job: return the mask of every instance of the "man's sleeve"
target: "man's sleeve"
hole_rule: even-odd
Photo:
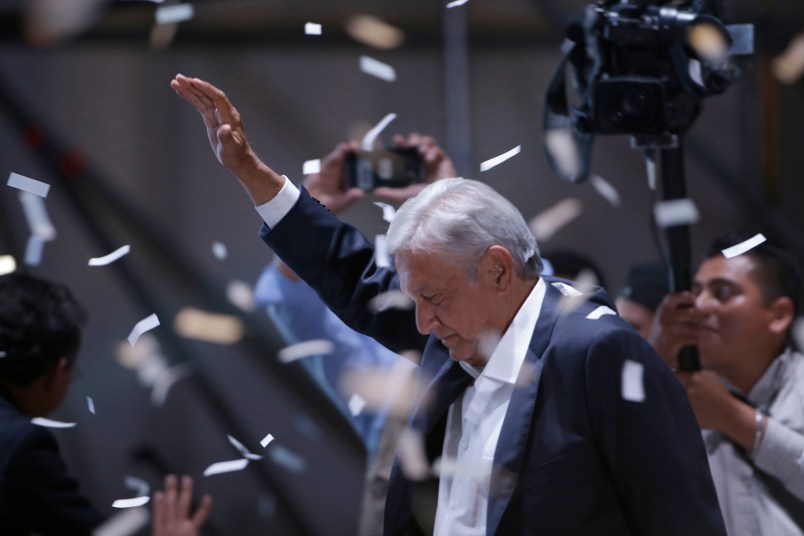
[[[804,501],[804,435],[798,432],[772,417],[769,417],[767,428],[759,447],[753,455],[754,463],[761,469],[775,478],[800,501]],[[804,509],[804,503],[800,506]]]

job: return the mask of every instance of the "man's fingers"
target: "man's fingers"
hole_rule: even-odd
[[[163,491],[157,491],[154,495],[153,499],[152,512],[153,519],[152,520],[152,524],[154,531],[154,536],[158,536],[157,530],[163,527],[166,521],[166,516],[165,495]]]
[[[193,481],[191,477],[187,475],[184,475],[181,480],[182,484],[178,497],[178,506],[179,512],[182,518],[187,517],[190,511],[190,507],[192,499],[193,487]]]
[[[165,509],[164,516],[167,523],[176,517],[176,505],[177,483],[176,475],[168,474],[165,478]]]
[[[211,496],[205,495],[197,509],[191,518],[191,522],[196,530],[200,530],[208,518],[211,511],[213,502]]]

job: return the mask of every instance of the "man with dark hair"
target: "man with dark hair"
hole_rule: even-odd
[[[624,284],[617,296],[615,302],[619,315],[636,329],[644,338],[648,339],[654,320],[656,310],[669,291],[668,271],[661,262],[653,262],[643,262],[631,266],[628,273]]]
[[[747,235],[731,234],[717,239],[695,275],[692,291],[669,294],[660,306],[650,341],[673,369],[680,347],[698,345],[703,370],[699,372],[677,372],[678,376],[685,387],[703,433],[711,469],[728,532],[732,536],[780,536],[804,534],[804,357],[791,346],[791,327],[797,313],[800,278],[798,263],[792,255],[765,242],[740,255],[727,258],[722,251],[746,240]]]
[[[105,519],[78,490],[78,482],[70,476],[60,455],[56,439],[48,429],[33,423],[32,418],[45,416],[59,406],[67,392],[73,376],[86,314],[69,289],[63,285],[22,273],[0,275],[0,533],[4,536],[27,536],[34,533],[43,536],[90,535]],[[193,483],[185,477],[180,492],[174,478],[168,480],[167,493],[159,495],[155,503],[160,509],[160,515],[154,518],[154,534],[161,536],[194,536],[204,522],[211,506],[210,498],[206,498],[194,516],[190,517],[188,507]]]
[[[388,229],[386,247],[396,269],[385,264],[383,252],[258,158],[248,142],[239,114],[223,92],[206,82],[178,75],[170,85],[201,114],[214,155],[239,179],[266,224],[260,229],[264,240],[349,325],[395,350],[419,349],[416,404],[403,445],[411,446],[415,462],[405,465],[401,452],[391,477],[385,512],[384,535],[446,535],[539,534],[544,536],[717,535],[725,533],[695,418],[680,385],[648,344],[614,313],[612,300],[599,288],[578,302],[579,291],[565,282],[540,276],[542,265],[537,243],[517,207],[480,181],[456,178],[435,181],[401,206]],[[377,295],[400,290],[413,301],[415,308],[375,307]],[[442,460],[437,480],[429,477],[436,457]],[[343,185],[333,184],[328,194],[343,196]]]

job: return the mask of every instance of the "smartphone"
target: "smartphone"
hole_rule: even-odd
[[[424,162],[416,147],[386,147],[385,149],[370,151],[354,151],[347,154],[345,160],[348,187],[358,187],[364,190],[369,191],[382,186],[396,188],[404,187],[414,183],[424,182],[426,177]]]

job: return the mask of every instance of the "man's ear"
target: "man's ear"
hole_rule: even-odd
[[[486,277],[489,282],[497,287],[501,290],[507,289],[511,285],[514,272],[513,267],[513,260],[509,251],[505,248],[495,244],[488,249],[481,260],[480,267],[481,276]]]
[[[783,334],[788,330],[794,319],[794,308],[792,299],[788,297],[784,296],[778,298],[771,303],[770,308],[772,315],[769,328],[774,334]]]
[[[44,374],[44,386],[47,388],[51,388],[54,386],[60,385],[65,381],[69,382],[71,374],[70,367],[70,363],[67,357],[62,357]]]

